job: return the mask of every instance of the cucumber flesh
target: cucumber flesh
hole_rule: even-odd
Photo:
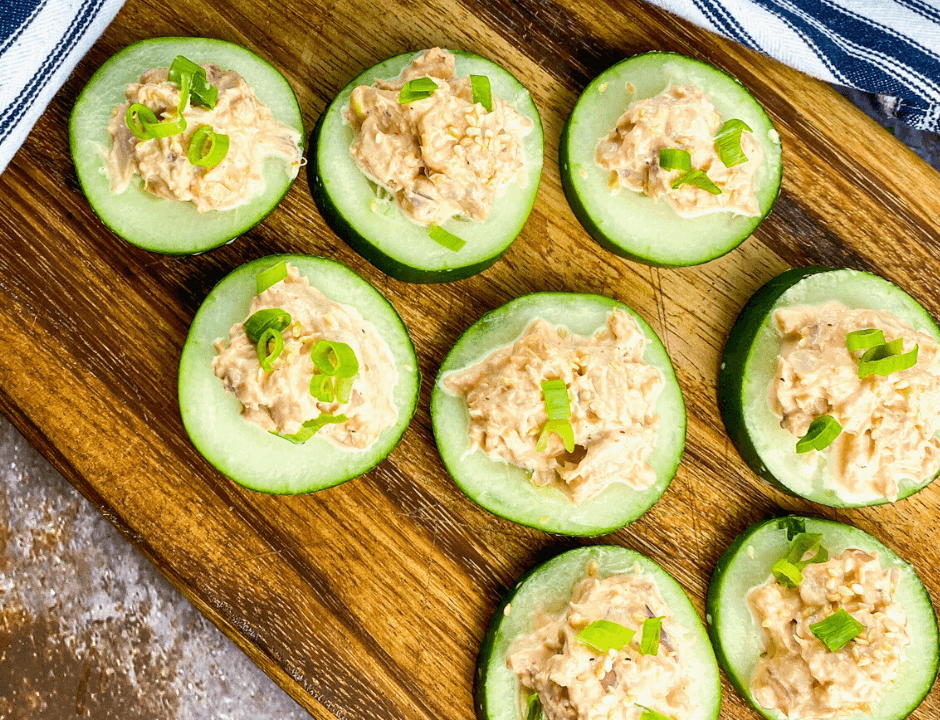
[[[188,254],[204,251],[223,244],[245,233],[274,209],[291,185],[293,178],[284,159],[273,155],[265,160],[265,188],[262,194],[231,210],[199,213],[193,203],[163,199],[142,190],[136,178],[122,194],[112,193],[102,157],[111,148],[111,136],[106,129],[114,108],[126,102],[124,92],[127,84],[138,81],[143,72],[153,67],[168,67],[178,54],[198,63],[213,62],[225,69],[234,69],[243,76],[277,120],[297,130],[303,139],[303,122],[298,102],[289,83],[273,66],[245,48],[219,40],[171,37],[145,40],[127,47],[107,60],[90,80],[76,102],[70,118],[70,146],[79,181],[89,202],[104,224],[128,242],[144,249],[169,254]]]
[[[456,75],[462,77],[472,73],[489,77],[493,96],[502,98],[533,122],[533,130],[523,139],[528,179],[525,188],[511,182],[496,199],[491,214],[485,222],[449,220],[441,226],[467,242],[458,252],[448,250],[430,238],[427,228],[408,219],[393,202],[376,203],[376,188],[359,169],[349,151],[355,134],[341,115],[355,86],[373,84],[376,79],[395,78],[414,59],[415,53],[398,55],[370,68],[351,81],[332,102],[318,122],[311,139],[315,160],[308,165],[308,176],[312,194],[324,218],[338,236],[376,267],[399,280],[410,282],[441,282],[461,279],[481,271],[496,261],[520,233],[535,200],[542,168],[543,134],[538,111],[526,88],[507,71],[489,60],[469,53],[451,50],[456,57]]]
[[[755,701],[749,685],[763,648],[760,629],[749,609],[746,599],[746,592],[771,578],[770,569],[773,563],[785,554],[789,546],[785,530],[778,527],[778,520],[772,519],[752,525],[736,539],[719,560],[709,585],[706,609],[710,635],[720,663],[734,686],[762,715],[773,720],[782,720],[786,717],[778,711],[764,708]],[[848,720],[900,720],[908,716],[929,692],[938,672],[938,639],[937,620],[929,595],[912,567],[873,537],[854,527],[831,521],[800,517],[805,522],[806,532],[823,534],[822,542],[832,558],[851,548],[878,553],[883,568],[899,568],[902,577],[895,597],[906,610],[911,637],[898,677],[887,689],[870,714],[859,712],[844,716]]]
[[[744,86],[727,73],[697,60],[671,53],[651,52],[623,60],[594,79],[582,93],[563,130],[560,149],[560,165],[563,188],[575,215],[591,236],[605,248],[628,259],[659,266],[689,266],[712,260],[732,250],[747,238],[770,211],[779,191],[782,174],[780,138],[765,111]],[[764,152],[764,160],[755,179],[755,189],[761,214],[759,218],[726,212],[717,212],[693,218],[680,218],[662,198],[657,204],[645,195],[624,189],[612,196],[608,189],[608,173],[593,160],[596,146],[616,125],[618,119],[632,102],[656,96],[671,86],[691,83],[709,94],[723,120],[741,119],[749,126]],[[626,88],[628,83],[635,89],[632,93]]]
[[[521,524],[559,534],[589,536],[611,532],[631,522],[648,510],[664,492],[675,474],[684,449],[686,417],[682,395],[666,350],[650,326],[632,310],[618,301],[599,296],[562,293],[534,293],[515,300],[483,316],[462,335],[444,360],[432,393],[431,410],[434,435],[444,463],[457,484],[470,498],[492,513]],[[447,373],[470,366],[482,360],[493,351],[516,340],[534,320],[541,318],[553,325],[560,325],[577,334],[587,336],[605,326],[608,315],[615,307],[629,312],[650,342],[644,352],[643,361],[658,367],[666,382],[655,407],[662,420],[658,436],[648,463],[657,473],[657,483],[644,490],[636,490],[623,484],[615,484],[593,499],[576,506],[557,488],[537,487],[530,482],[528,472],[507,462],[490,459],[480,448],[469,452],[469,414],[465,399],[450,393],[443,387],[442,379]]]
[[[332,260],[298,255],[263,257],[237,268],[213,289],[195,316],[183,349],[179,371],[179,400],[183,423],[195,447],[218,470],[244,486],[266,493],[289,494],[309,492],[327,488],[368,472],[391,452],[405,431],[416,407],[420,379],[414,348],[402,320],[386,298],[353,271]],[[303,444],[292,444],[241,418],[241,404],[214,373],[210,363],[216,352],[212,344],[219,338],[228,338],[230,327],[245,318],[256,292],[255,275],[283,260],[293,265],[332,301],[355,307],[365,319],[374,324],[391,349],[398,375],[393,392],[399,421],[384,430],[374,444],[363,450],[343,449],[316,435]]]
[[[773,321],[773,313],[780,308],[798,305],[817,305],[836,300],[851,308],[867,308],[884,310],[906,321],[915,329],[940,340],[940,329],[927,311],[905,292],[888,281],[866,272],[818,267],[790,270],[761,288],[748,302],[733,326],[724,350],[719,378],[719,407],[730,437],[745,460],[755,472],[788,492],[822,504],[839,507],[853,507],[883,504],[888,501],[878,494],[851,495],[833,488],[825,460],[829,451],[823,451],[821,460],[813,470],[796,451],[796,436],[780,426],[780,421],[771,409],[768,396],[783,338]],[[929,484],[935,476],[924,478],[907,478],[900,481],[899,499],[907,497]]]
[[[556,613],[562,611],[570,599],[573,586],[587,575],[588,566],[592,561],[597,563],[599,576],[605,577],[632,572],[637,562],[642,570],[653,577],[662,597],[676,621],[687,631],[693,647],[685,657],[687,673],[692,683],[691,695],[697,699],[700,710],[694,720],[714,719],[719,715],[721,696],[720,680],[715,656],[699,617],[682,587],[659,565],[636,552],[620,546],[592,546],[568,551],[538,566],[525,575],[506,595],[494,613],[482,643],[478,658],[474,689],[475,708],[479,720],[525,720],[521,713],[519,684],[516,675],[506,666],[507,652],[516,638],[532,632],[535,615],[541,612]]]

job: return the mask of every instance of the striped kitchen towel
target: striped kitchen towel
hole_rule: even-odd
[[[0,0],[0,173],[4,170],[52,98],[84,55],[110,22],[125,0]]]
[[[940,0],[648,0],[654,4],[709,30],[716,32],[775,58],[797,69],[826,81],[882,96],[881,104],[890,116],[917,129],[940,132]]]

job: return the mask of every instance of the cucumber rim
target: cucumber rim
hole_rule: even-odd
[[[515,638],[532,630],[531,621],[532,613],[537,610],[561,610],[568,601],[574,584],[586,576],[589,562],[598,562],[598,573],[607,576],[631,572],[635,563],[654,578],[658,589],[677,622],[685,629],[693,643],[693,649],[685,660],[701,671],[690,673],[693,686],[700,688],[699,697],[711,698],[712,702],[702,704],[702,711],[695,720],[717,720],[721,704],[721,685],[717,660],[700,617],[684,589],[664,568],[642,554],[625,547],[613,545],[598,545],[572,549],[536,566],[525,573],[503,597],[492,616],[481,643],[476,666],[473,693],[475,710],[478,720],[525,720],[520,711],[518,679],[506,666],[506,653]],[[546,601],[543,589],[553,593]]]
[[[271,494],[297,494],[326,489],[364,474],[381,462],[397,445],[409,425],[417,403],[421,380],[414,348],[404,324],[394,307],[370,284],[346,266],[328,258],[291,254],[266,256],[239,266],[213,288],[195,315],[182,351],[178,375],[178,395],[183,424],[195,448],[214,468],[246,488]],[[391,349],[398,375],[393,392],[399,421],[384,430],[372,445],[362,450],[344,450],[316,435],[305,443],[296,445],[277,437],[240,417],[241,404],[214,373],[209,362],[216,353],[212,343],[219,338],[227,338],[231,326],[245,317],[255,292],[255,275],[281,260],[293,264],[333,301],[352,306],[375,325]],[[272,457],[281,461],[272,470]]]
[[[747,301],[731,329],[723,351],[718,378],[718,398],[719,410],[729,437],[741,456],[754,473],[789,494],[833,507],[864,507],[889,503],[885,497],[848,499],[839,495],[823,479],[811,480],[812,487],[806,492],[785,480],[768,467],[770,458],[762,455],[755,438],[758,432],[766,432],[764,427],[755,428],[747,410],[759,401],[747,387],[749,378],[761,372],[767,372],[766,365],[757,355],[760,350],[759,345],[777,332],[772,325],[772,312],[787,303],[786,295],[799,293],[799,284],[813,278],[812,283],[821,283],[820,274],[836,273],[840,276],[826,275],[827,286],[833,287],[844,277],[853,282],[858,280],[897,298],[898,305],[906,314],[901,316],[917,330],[923,331],[940,340],[940,327],[924,308],[900,288],[879,276],[867,272],[818,266],[790,269],[766,283]],[[927,487],[939,473],[917,482],[902,479],[899,489],[898,502]],[[882,304],[875,301],[878,296],[872,290],[863,298],[855,294],[847,304],[851,307],[868,307],[874,309],[884,309]],[[795,450],[796,437],[787,435],[793,438],[792,463],[798,460]],[[831,298],[849,300],[845,294]]]
[[[870,715],[859,712],[844,716],[845,720],[901,720],[909,715],[930,692],[940,667],[940,641],[938,637],[937,620],[929,594],[913,567],[871,535],[857,528],[834,521],[800,516],[791,516],[806,523],[807,532],[823,532],[823,543],[834,557],[850,547],[878,551],[883,565],[900,568],[903,579],[916,581],[908,603],[917,601],[918,618],[926,622],[915,628],[910,621],[912,609],[906,605],[912,642],[905,651],[906,655],[900,674],[886,690]],[[778,532],[777,524],[782,518],[772,518],[751,524],[738,536],[721,556],[712,574],[706,598],[706,616],[708,631],[719,662],[735,689],[758,712],[769,720],[785,720],[785,716],[777,711],[765,708],[756,702],[750,689],[751,672],[762,649],[759,630],[743,598],[736,594],[731,600],[726,595],[732,591],[726,587],[749,569],[739,564],[760,562],[760,536],[769,532]],[[878,709],[895,694],[905,696],[912,673],[924,676],[921,689],[914,692],[914,699],[898,714],[886,714]],[[747,634],[747,646],[744,651],[747,655],[748,668],[741,668],[734,653],[742,647],[739,639],[730,642],[722,621],[725,614],[730,615],[728,627]],[[785,532],[780,528],[779,533],[783,539],[775,538],[776,546],[764,554],[775,558],[783,555],[788,544]],[[917,663],[911,657],[911,648],[922,649],[927,663]],[[771,560],[762,579],[752,587],[770,578]],[[852,540],[831,542],[834,535]],[[749,548],[758,548],[754,558],[749,557]],[[742,617],[741,604],[745,606]]]
[[[412,52],[396,55],[366,69],[345,85],[320,116],[311,135],[309,144],[313,158],[307,165],[308,184],[315,203],[328,226],[355,251],[380,270],[401,282],[434,283],[460,280],[480,272],[496,262],[520,234],[534,205],[540,181],[544,149],[544,136],[539,112],[527,89],[507,70],[487,59],[466,51],[448,50],[457,58],[457,75],[464,75],[464,65],[485,67],[493,85],[493,93],[510,102],[513,108],[533,122],[533,129],[524,139],[529,184],[523,189],[512,183],[496,198],[490,218],[482,223],[449,221],[443,225],[468,242],[458,253],[445,250],[427,236],[427,229],[407,219],[393,203],[392,212],[373,228],[363,227],[376,213],[366,213],[365,200],[374,199],[372,187],[347,151],[354,135],[342,119],[342,109],[347,106],[350,93],[357,85],[370,84],[377,78],[395,77],[418,53]],[[495,244],[486,236],[501,224],[509,227]],[[388,248],[389,236],[400,237],[402,247]],[[474,244],[490,243],[474,254]],[[410,261],[407,255],[413,244],[415,259]],[[499,88],[512,89],[513,97]],[[358,226],[355,216],[361,215]]]
[[[633,310],[617,300],[596,295],[542,291],[517,298],[483,315],[460,336],[441,364],[432,392],[431,415],[434,438],[443,462],[454,481],[469,498],[491,513],[517,523],[547,532],[578,536],[595,536],[614,531],[637,519],[658,501],[674,478],[684,450],[686,427],[686,415],[683,397],[667,352],[653,329]],[[541,318],[581,335],[588,335],[603,327],[611,310],[618,308],[629,313],[649,340],[642,359],[662,371],[665,383],[656,405],[661,421],[659,433],[648,462],[657,472],[657,482],[645,490],[635,490],[622,483],[612,485],[596,497],[575,507],[558,488],[537,487],[531,483],[527,472],[506,462],[489,459],[479,448],[468,453],[468,413],[465,399],[452,394],[443,387],[443,378],[449,373],[482,360],[494,350],[516,340],[534,319]]]
[[[69,119],[70,151],[78,179],[86,198],[101,222],[122,239],[145,250],[167,254],[183,255],[204,252],[232,241],[259,223],[272,212],[289,190],[295,177],[286,172],[283,159],[269,155],[265,161],[265,189],[246,203],[230,210],[199,213],[191,202],[174,201],[154,196],[141,190],[135,178],[122,194],[112,193],[100,154],[112,145],[106,127],[112,108],[124,103],[124,88],[128,82],[137,82],[144,71],[155,65],[147,60],[159,55],[168,64],[176,54],[185,54],[197,62],[216,61],[225,68],[237,70],[249,83],[259,99],[273,111],[276,118],[300,132],[298,144],[302,156],[305,136],[299,103],[291,85],[274,66],[250,50],[230,42],[208,38],[162,37],[142,40],[125,47],[106,60],[96,71],[78,96]]]
[[[738,80],[723,70],[699,60],[671,52],[651,51],[621,60],[591,81],[579,97],[563,128],[559,149],[559,164],[563,190],[573,212],[588,234],[605,249],[629,260],[660,267],[684,267],[708,262],[732,251],[747,239],[770,213],[779,194],[783,170],[779,137],[770,118],[760,104]],[[582,132],[580,114],[588,113],[590,119],[598,115],[590,112],[592,105],[613,105],[612,97],[623,97],[630,64],[642,66],[652,60],[657,65],[679,64],[685,71],[699,73],[699,82],[706,78],[748,100],[742,104],[760,123],[748,121],[764,151],[764,162],[758,172],[756,191],[762,215],[753,218],[726,212],[717,212],[694,218],[679,218],[665,202],[655,204],[646,196],[626,190],[619,193],[608,213],[601,198],[610,197],[605,174],[593,161],[594,148],[602,136],[583,138],[577,133]],[[671,242],[665,230],[679,238],[694,231],[698,236],[681,241],[681,246],[694,248],[702,236],[712,238],[722,222],[726,225],[733,223],[739,227],[728,234],[729,240],[698,253],[662,249]],[[626,225],[635,217],[634,227],[652,221],[665,226],[658,237],[651,236],[642,240],[624,236],[620,229],[609,225],[620,218]],[[726,119],[738,116],[725,110],[735,104],[713,94],[712,98]],[[605,133],[610,129],[629,104],[621,102]],[[653,93],[636,92],[629,101],[650,97]],[[590,148],[590,160],[578,149],[586,145]],[[603,104],[596,97],[605,93],[607,98]]]

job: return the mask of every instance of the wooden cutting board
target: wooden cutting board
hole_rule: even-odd
[[[639,2],[628,0],[372,2],[353,0],[239,0],[235,2],[130,0],[55,99],[0,182],[0,409],[180,590],[316,718],[472,719],[471,686],[478,644],[499,597],[533,564],[581,543],[627,544],[664,565],[688,591],[701,613],[709,574],[724,547],[747,525],[784,508],[850,522],[874,534],[915,565],[935,599],[940,598],[940,550],[936,539],[940,484],[889,507],[835,512],[774,491],[748,471],[725,436],[716,405],[716,373],[724,337],[749,294],[788,266],[820,263],[876,271],[900,285],[940,316],[940,176],[826,86]],[[68,152],[67,121],[74,99],[103,60],[131,42],[161,35],[204,35],[243,44],[284,71],[298,95],[308,130],[341,87],[362,69],[392,54],[435,45],[467,49],[502,63],[528,86],[542,114],[546,138],[545,168],[536,206],[523,233],[500,262],[482,274],[453,284],[419,287],[390,280],[361,259],[327,228],[311,200],[303,172],[282,204],[265,222],[234,243],[201,256],[177,258],[148,253],[124,243],[99,222],[81,193]],[[463,496],[446,474],[431,437],[428,401],[437,366],[460,333],[483,313],[519,295],[539,289],[599,293],[626,301],[653,325],[671,353],[688,406],[689,428],[685,459],[671,488],[646,516],[613,536],[587,541],[556,538],[491,516]],[[424,381],[418,413],[398,449],[369,475],[315,495],[275,498],[244,490],[216,472],[188,443],[177,408],[176,368],[189,323],[212,285],[242,262],[275,252],[321,253],[351,266],[382,291],[403,315],[417,348]],[[782,192],[772,215],[739,250],[699,268],[659,270],[628,262],[602,251],[578,225],[562,195],[556,157],[561,127],[580,91],[593,76],[625,56],[653,49],[678,51],[704,59],[735,74],[767,108],[783,138],[785,170]],[[723,718],[757,718],[726,682]],[[934,691],[913,717],[940,719],[940,691]]]

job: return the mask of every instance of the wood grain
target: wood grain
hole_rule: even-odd
[[[624,543],[663,564],[689,592],[700,612],[710,572],[722,550],[746,525],[783,508],[845,521],[870,531],[915,565],[936,601],[940,594],[935,524],[940,506],[938,485],[890,507],[837,512],[773,491],[746,468],[726,439],[717,409],[715,381],[722,343],[736,314],[752,291],[788,266],[819,263],[873,270],[903,286],[937,316],[939,312],[940,180],[935,172],[826,86],[637,1],[437,0],[428,3],[309,0],[162,3],[142,0],[127,4],[56,97],[0,181],[0,234],[5,250],[0,259],[0,407],[53,464],[201,610],[316,718],[471,719],[471,682],[478,644],[500,595],[532,564],[580,543],[516,526],[476,507],[451,483],[434,448],[428,413],[429,393],[439,362],[461,332],[484,312],[528,291],[553,290],[600,293],[626,301],[652,323],[672,355],[690,414],[686,456],[672,487],[646,516],[614,535],[589,542]],[[241,43],[283,70],[298,94],[308,130],[341,86],[365,67],[395,53],[435,45],[467,49],[499,61],[528,86],[542,114],[546,138],[545,169],[535,209],[522,235],[499,263],[478,276],[449,285],[413,286],[390,280],[358,257],[326,227],[311,200],[303,173],[276,212],[233,245],[193,258],[164,257],[129,246],[102,226],[83,197],[68,155],[67,119],[77,94],[103,60],[132,41],[163,35],[202,35]],[[326,254],[356,269],[394,303],[412,332],[425,381],[417,414],[401,445],[369,475],[316,495],[274,498],[241,489],[214,471],[188,443],[177,409],[176,366],[190,320],[213,284],[244,261],[275,252]],[[576,222],[561,193],[556,153],[561,127],[582,87],[595,75],[624,56],[652,49],[682,51],[727,69],[750,88],[771,114],[783,139],[785,170],[782,194],[772,215],[739,250],[699,268],[659,270],[621,260],[597,247]],[[757,718],[726,682],[723,719]],[[940,692],[934,691],[913,717],[940,719]]]

